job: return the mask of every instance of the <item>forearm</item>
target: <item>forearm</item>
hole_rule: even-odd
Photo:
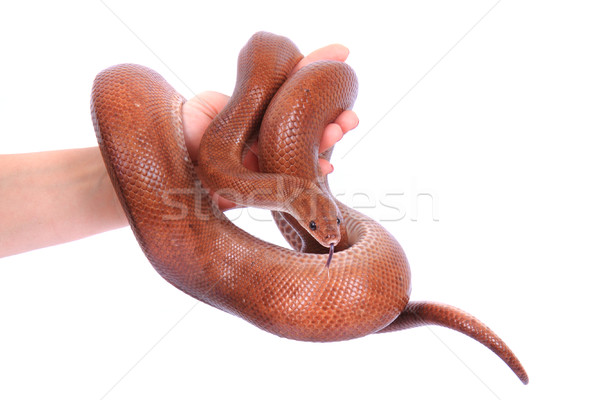
[[[77,149],[26,154],[0,155],[0,257],[6,256],[74,240],[126,225],[127,221],[113,189],[98,148]]]

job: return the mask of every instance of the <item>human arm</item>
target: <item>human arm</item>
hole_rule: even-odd
[[[126,225],[127,221],[111,184],[98,148],[73,149],[23,154],[0,155],[0,257],[67,242]]]

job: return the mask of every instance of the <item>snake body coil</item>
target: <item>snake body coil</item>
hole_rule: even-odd
[[[353,104],[357,91],[356,76],[346,64],[337,62],[318,62],[303,68],[288,79],[291,69],[303,57],[289,40],[266,32],[254,35],[240,53],[237,85],[229,104],[214,120],[202,140],[199,157],[200,180],[196,174],[183,138],[181,108],[185,101],[159,74],[145,67],[129,64],[115,66],[101,72],[94,81],[92,97],[92,117],[98,140],[109,174],[138,242],[152,265],[165,279],[184,292],[215,307],[241,317],[262,329],[285,338],[309,341],[337,341],[427,324],[437,324],[460,331],[483,343],[502,358],[525,384],[528,378],[520,363],[503,341],[477,319],[453,307],[434,303],[409,303],[411,285],[409,265],[402,249],[392,235],[376,222],[335,200],[330,194],[326,179],[319,174],[317,165],[319,136],[325,126]],[[276,222],[295,250],[286,249],[263,241],[238,228],[215,208],[207,188],[216,190],[240,204],[267,207],[275,211]],[[261,174],[242,167],[241,160],[245,147],[259,132]],[[328,245],[337,245],[330,268],[325,268],[328,254],[321,254]]]

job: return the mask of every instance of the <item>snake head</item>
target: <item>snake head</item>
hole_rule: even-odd
[[[310,196],[299,196],[292,204],[292,209],[291,213],[308,233],[323,246],[329,248],[332,244],[336,245],[341,241],[340,225],[342,221],[341,213],[332,198],[325,194],[321,193]]]
[[[329,247],[332,245],[337,245],[341,239],[339,224],[341,223],[341,219],[336,216],[331,216],[317,215],[317,217],[308,221],[308,227],[307,231],[322,245],[325,247]]]

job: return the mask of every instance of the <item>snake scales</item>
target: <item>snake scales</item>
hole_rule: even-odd
[[[501,339],[477,319],[454,307],[430,302],[409,302],[411,286],[409,266],[403,250],[391,234],[376,222],[335,200],[330,193],[326,178],[318,170],[318,147],[321,130],[344,110],[352,107],[357,91],[356,75],[345,63],[326,61],[313,63],[288,76],[302,56],[291,40],[261,31],[252,37],[239,55],[237,84],[230,101],[210,125],[201,142],[199,154],[199,178],[184,142],[181,110],[185,100],[157,73],[145,67],[129,64],[113,66],[99,73],[94,81],[91,105],[92,117],[99,145],[110,177],[138,242],[154,268],[169,282],[184,292],[206,303],[242,318],[262,329],[285,338],[309,341],[336,341],[430,324],[441,325],[464,333],[488,347],[507,363],[524,384],[528,382],[527,374],[516,357]],[[209,188],[242,205],[251,205],[272,209],[278,226],[294,250],[286,249],[263,241],[236,227],[217,209],[208,192]],[[253,172],[242,166],[241,159],[249,141],[255,140],[259,132],[259,156],[261,172]]]

